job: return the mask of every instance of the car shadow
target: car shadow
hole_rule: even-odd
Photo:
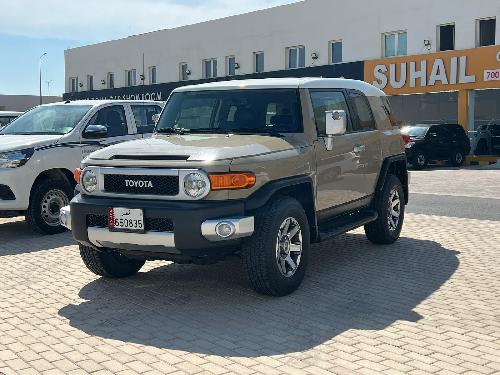
[[[53,235],[43,235],[34,233],[28,223],[20,218],[4,219],[0,223],[0,256],[15,255],[40,251],[76,244],[69,231],[61,234]]]
[[[336,239],[313,247],[307,276],[299,290],[287,297],[275,298],[258,295],[249,289],[242,267],[237,259],[210,266],[180,265],[171,264],[153,269],[126,280],[97,279],[82,288],[79,294],[85,301],[78,305],[68,305],[59,311],[60,316],[68,319],[71,326],[94,336],[170,349],[223,356],[242,356],[246,357],[301,352],[321,344],[350,329],[380,330],[399,320],[418,321],[422,317],[412,310],[441,287],[460,265],[455,251],[446,249],[436,242],[402,237],[396,244],[388,246],[376,246],[369,243],[363,234],[346,234]]]

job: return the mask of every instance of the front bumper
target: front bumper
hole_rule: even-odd
[[[5,186],[1,189],[6,192],[10,191],[10,193],[0,197],[0,211],[23,211],[28,209],[30,192],[34,179],[33,171],[27,166],[23,166],[18,168],[10,168],[0,169],[0,185]]]
[[[70,207],[70,215],[68,220],[68,208],[61,209],[61,219],[65,226],[70,227],[76,240],[85,245],[100,248],[115,248],[129,251],[144,252],[151,254],[179,254],[194,257],[206,257],[217,256],[230,250],[234,251],[238,248],[241,238],[251,236],[254,230],[254,216],[245,216],[244,202],[238,201],[203,201],[189,202],[145,200],[129,200],[118,198],[107,198],[85,197],[79,195],[72,200]],[[115,232],[110,232],[106,227],[96,227],[89,225],[87,217],[91,215],[106,216],[110,207],[116,207],[139,208],[143,210],[145,220],[152,219],[168,218],[172,223],[174,231],[148,231],[144,234]],[[228,238],[223,238],[216,233],[220,224],[225,224],[232,228],[234,232]]]

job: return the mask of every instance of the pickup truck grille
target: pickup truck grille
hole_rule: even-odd
[[[109,193],[132,194],[150,195],[169,196],[175,196],[179,194],[179,176],[159,176],[137,175],[124,175],[104,174],[104,191]]]
[[[145,218],[145,231],[169,232],[173,232],[174,228],[172,220],[167,218]],[[91,227],[98,228],[108,228],[108,219],[107,215],[102,215],[88,214],[86,220],[87,224],[87,228]]]

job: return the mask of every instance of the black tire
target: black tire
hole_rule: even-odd
[[[400,180],[395,175],[388,175],[384,184],[383,190],[379,192],[375,198],[374,207],[378,214],[378,219],[375,221],[365,225],[364,227],[367,238],[373,243],[378,244],[392,244],[399,238],[404,221],[405,205],[405,199],[403,187]],[[392,195],[395,190],[399,198],[399,219],[395,227],[391,227],[389,216],[391,212],[393,195]],[[391,216],[394,225],[394,217]]]
[[[117,252],[109,251],[98,251],[90,247],[80,245],[80,254],[83,261],[87,268],[96,275],[109,278],[123,278],[135,275],[142,267],[146,261],[127,258]]]
[[[465,161],[465,153],[461,150],[455,150],[451,155],[450,160],[450,164],[455,167],[459,167],[463,165]]]
[[[59,211],[63,206],[68,205],[73,195],[73,189],[67,181],[62,179],[46,179],[37,183],[33,188],[31,193],[29,206],[25,216],[26,220],[34,231],[41,234],[54,234],[61,233],[68,230],[60,224],[59,217]]]
[[[307,217],[301,204],[295,199],[288,197],[277,197],[258,212],[255,217],[255,231],[252,237],[245,240],[242,246],[242,258],[251,286],[259,293],[274,296],[285,296],[296,290],[302,282],[306,271],[310,246],[310,231]],[[300,231],[292,237],[287,247],[285,243],[279,259],[277,251],[278,237],[280,231],[280,227],[291,217],[290,225],[292,229],[298,224]],[[302,238],[302,254],[291,250],[291,246],[296,246],[301,233]],[[283,258],[288,257],[295,258],[291,260],[299,264],[292,275],[292,265]],[[290,266],[290,274],[286,277],[281,267],[285,267],[285,272]],[[288,247],[288,251],[284,248]]]
[[[421,170],[425,168],[428,164],[428,159],[426,154],[422,151],[417,151],[414,155],[411,161],[411,163],[414,169]]]

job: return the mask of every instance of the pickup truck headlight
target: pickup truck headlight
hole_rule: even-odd
[[[1,153],[0,154],[0,168],[15,168],[20,167],[26,164],[31,157],[32,157],[34,153],[34,149],[26,149]]]
[[[184,187],[184,191],[189,197],[197,199],[201,198],[207,195],[209,191],[210,187],[210,182],[206,176],[198,172],[191,172],[184,177],[184,181],[183,185]]]
[[[91,170],[84,170],[81,176],[81,185],[85,193],[92,194],[96,189],[98,184],[97,181],[97,176],[95,172]]]

